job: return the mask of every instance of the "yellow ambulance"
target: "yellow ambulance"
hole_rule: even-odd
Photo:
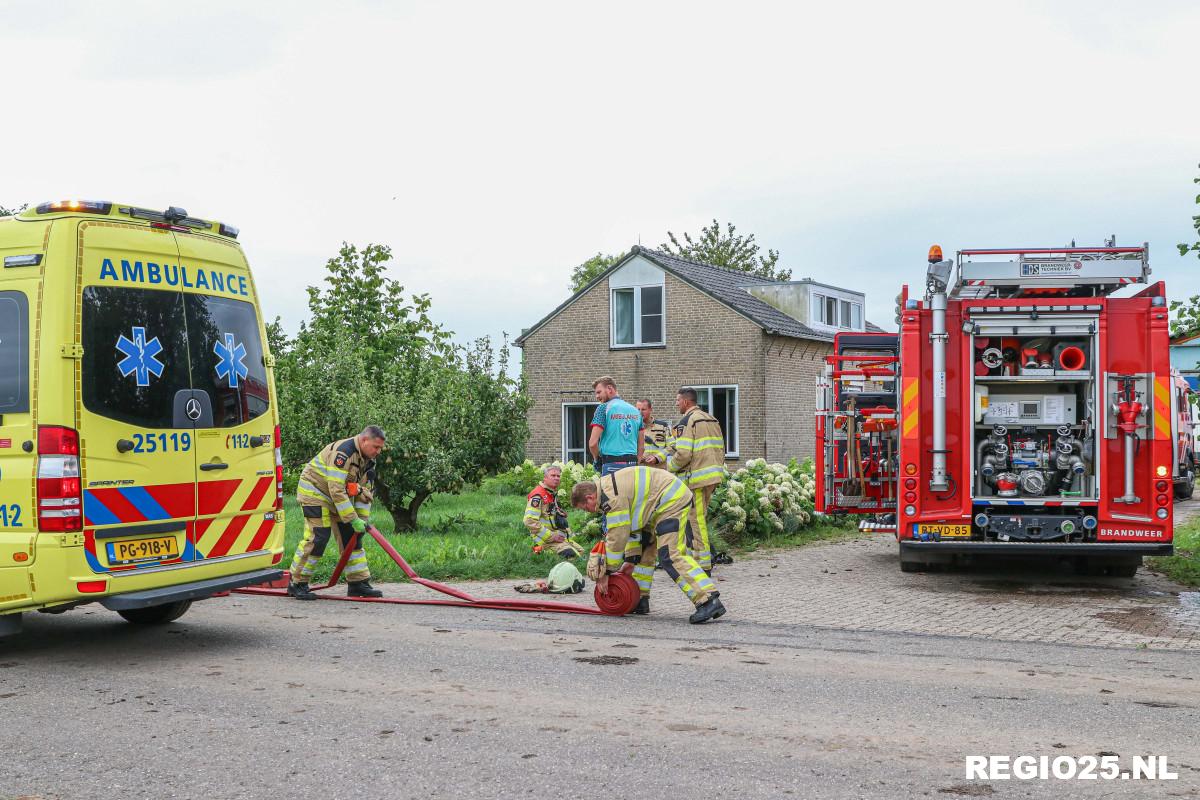
[[[253,281],[234,227],[193,217],[175,206],[162,211],[106,202],[60,201],[0,219],[0,635],[19,631],[23,611],[60,612],[95,600],[134,623],[153,624],[178,619],[196,599],[280,577],[284,538],[280,436],[273,370]]]

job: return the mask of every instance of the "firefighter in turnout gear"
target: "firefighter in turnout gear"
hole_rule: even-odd
[[[543,479],[527,496],[527,504],[523,519],[537,551],[551,550],[566,560],[577,558],[585,553],[583,547],[569,538],[570,534],[566,514],[559,505],[555,494],[561,481],[561,467],[551,465],[544,472]]]
[[[689,549],[706,573],[712,574],[712,555],[707,520],[708,505],[715,490],[723,481],[726,473],[724,465],[725,454],[723,433],[717,419],[696,405],[697,396],[695,389],[684,387],[676,395],[676,408],[682,416],[674,429],[674,440],[667,464],[668,469],[680,477],[696,496],[688,520],[687,541]]]
[[[308,587],[311,576],[332,536],[336,532],[339,549],[349,547],[352,551],[345,568],[349,597],[382,597],[382,592],[371,586],[369,569],[360,538],[367,528],[371,500],[374,493],[374,461],[385,445],[385,435],[378,426],[367,426],[359,435],[329,444],[306,465],[299,478],[297,496],[305,523],[305,532],[296,550],[291,567],[288,594],[302,600],[317,599]]]
[[[673,442],[673,435],[670,425],[666,421],[654,419],[651,401],[647,399],[639,399],[635,405],[642,415],[643,423],[644,447],[642,463],[648,465],[665,469],[669,455],[669,449]]]
[[[632,576],[639,586],[641,597],[634,613],[649,614],[649,596],[656,562],[661,562],[666,572],[696,608],[688,621],[695,624],[706,622],[726,613],[714,583],[686,549],[684,527],[694,497],[683,481],[666,471],[640,465],[621,470],[593,481],[580,482],[573,487],[571,501],[573,506],[594,513],[598,510],[604,513],[606,521],[605,546],[605,568],[596,583],[600,591],[607,592],[608,574],[619,572]]]

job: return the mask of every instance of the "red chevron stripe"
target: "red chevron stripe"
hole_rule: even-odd
[[[170,484],[146,486],[145,489],[172,518],[193,516],[195,505],[195,484],[190,483]]]
[[[271,487],[275,480],[274,475],[260,478],[246,501],[241,508],[242,511],[248,511],[256,509],[266,493]]]
[[[199,516],[218,514],[224,509],[242,482],[239,478],[226,480],[202,481],[199,485]]]
[[[231,519],[227,528],[207,555],[208,558],[220,558],[227,554],[250,519],[250,514]]]
[[[275,519],[267,519],[262,522],[258,530],[255,534],[248,547],[246,552],[252,552],[262,549],[274,527],[275,523]]]
[[[90,490],[95,497],[117,517],[119,521],[123,523],[142,522],[146,521],[146,517],[139,512],[124,496],[119,489],[112,488]]]

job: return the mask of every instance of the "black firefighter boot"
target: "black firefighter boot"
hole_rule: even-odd
[[[383,598],[383,592],[372,587],[369,580],[353,581],[348,582],[347,597],[379,598]]]
[[[697,607],[693,614],[689,618],[689,623],[696,624],[704,623],[722,616],[727,611],[719,599],[719,592],[712,592],[706,602]]]
[[[297,599],[306,601],[318,599],[318,596],[310,590],[308,582],[295,582],[289,579],[289,584],[287,590],[288,595]]]
[[[650,612],[649,595],[643,595],[639,600],[632,613],[638,615],[648,615]]]

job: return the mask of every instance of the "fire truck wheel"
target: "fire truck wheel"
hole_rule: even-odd
[[[1179,481],[1175,483],[1174,490],[1175,497],[1180,500],[1186,500],[1191,498],[1194,493],[1195,472],[1189,468],[1184,474],[1183,478]]]
[[[153,625],[169,623],[181,617],[191,606],[192,600],[181,601],[143,608],[122,610],[118,611],[119,615],[131,623],[143,625]]]
[[[938,570],[941,565],[918,561],[901,560],[900,565],[901,571],[905,573],[933,572]]]
[[[1136,573],[1142,564],[1141,556],[1133,558],[1113,561],[1108,566],[1108,574],[1113,577],[1133,578]]]

